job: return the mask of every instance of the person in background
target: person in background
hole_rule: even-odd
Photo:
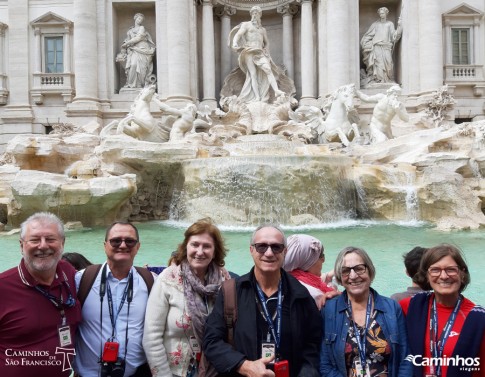
[[[354,247],[346,247],[339,253],[335,262],[334,272],[338,283],[342,285],[345,289],[342,295],[327,301],[321,312],[323,320],[324,335],[322,342],[320,365],[320,374],[325,377],[368,376],[406,377],[411,375],[411,364],[404,359],[408,354],[408,344],[404,316],[398,303],[377,293],[371,286],[376,274],[375,268],[368,254],[362,249]]]
[[[83,299],[82,318],[76,343],[76,354],[74,362],[74,368],[78,376],[85,377],[111,376],[128,377],[151,377],[142,345],[143,329],[146,305],[149,293],[149,286],[147,281],[132,264],[141,246],[138,230],[133,224],[125,222],[114,222],[106,230],[104,248],[107,259],[105,263],[100,265],[86,295]],[[84,289],[88,270],[95,266],[90,266],[76,274],[76,286],[80,297]],[[147,274],[153,283],[152,274]]]
[[[71,373],[71,360],[74,354],[74,344],[77,326],[81,320],[81,311],[79,301],[77,301],[74,277],[75,269],[68,263],[61,260],[65,242],[64,226],[60,219],[51,213],[41,212],[32,215],[21,224],[20,237],[20,246],[22,257],[19,265],[0,274],[0,296],[2,300],[0,307],[0,376],[31,377],[47,376],[52,377],[68,377]]]
[[[424,290],[417,282],[417,274],[421,260],[422,256],[427,249],[419,246],[415,246],[412,250],[405,254],[403,256],[406,273],[412,280],[412,286],[408,287],[406,291],[392,294],[390,298],[398,302],[407,297],[411,297],[420,292]]]
[[[196,376],[200,368],[203,368],[206,376],[216,376],[215,370],[201,358],[201,348],[206,318],[211,311],[222,281],[230,279],[229,274],[224,267],[224,261],[227,251],[220,231],[208,217],[194,223],[184,232],[184,240],[178,247],[177,253],[173,256],[172,262],[158,277],[148,300],[143,344],[153,376],[163,377],[172,376]]]
[[[316,305],[308,290],[282,268],[286,252],[286,236],[277,226],[266,224],[258,227],[251,236],[250,252],[255,264],[250,272],[236,279],[237,315],[233,330],[234,344],[228,342],[227,324],[224,314],[224,294],[219,294],[214,309],[207,319],[203,348],[206,357],[219,373],[225,376],[248,376],[252,377],[275,376],[274,372],[267,368],[286,369],[290,376],[311,377],[318,377],[318,363],[321,334],[321,323]]]
[[[319,310],[323,306],[326,300],[339,294],[339,292],[327,284],[322,278],[322,267],[325,260],[324,250],[323,246],[319,240],[309,235],[301,234],[296,234],[288,237],[287,241],[288,245],[283,267],[288,272],[303,284],[308,290],[314,299]],[[333,272],[330,274],[326,274],[326,276],[332,276]]]
[[[92,264],[85,256],[79,253],[75,252],[66,252],[62,254],[62,259],[71,264],[76,270],[77,271],[83,270],[84,269]]]
[[[409,339],[411,355],[422,355],[422,358],[457,358],[458,362],[445,363],[441,365],[418,365],[414,363],[414,376],[421,376],[462,377],[471,376],[476,377],[484,375],[485,367],[483,363],[485,359],[485,311],[483,307],[475,304],[461,294],[470,282],[470,274],[462,252],[457,247],[447,244],[441,244],[427,250],[422,258],[417,276],[418,282],[422,285],[429,284],[433,291],[420,293],[405,299],[400,302],[406,317],[408,333],[413,335]],[[465,366],[464,361],[468,360]]]

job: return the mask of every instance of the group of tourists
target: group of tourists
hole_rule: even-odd
[[[63,259],[65,237],[63,222],[51,213],[36,213],[22,223],[20,234],[21,260],[18,266],[0,274],[0,377],[67,377],[72,374],[83,377],[172,377],[237,376],[260,377],[326,377],[485,376],[485,370],[485,313],[484,309],[464,297],[462,293],[470,282],[470,274],[462,253],[456,246],[444,244],[426,249],[418,247],[405,255],[406,271],[413,281],[413,287],[390,298],[382,296],[371,287],[376,274],[374,264],[366,251],[357,247],[346,247],[337,256],[333,271],[321,274],[325,256],[323,244],[312,236],[301,234],[286,236],[277,225],[263,224],[252,233],[249,249],[254,265],[248,273],[237,278],[224,267],[227,250],[218,227],[208,218],[197,221],[185,231],[183,240],[171,257],[170,264],[157,275],[142,267],[134,267],[134,259],[141,246],[138,228],[129,222],[115,222],[107,228],[104,243],[106,262],[96,265],[67,252]],[[337,289],[335,282],[343,287],[343,292]]]

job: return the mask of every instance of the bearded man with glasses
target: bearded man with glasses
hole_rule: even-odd
[[[260,225],[251,236],[250,253],[254,262],[254,266],[249,273],[236,279],[237,320],[234,324],[233,332],[234,340],[232,345],[228,342],[226,322],[224,314],[224,296],[220,291],[213,310],[207,320],[203,345],[204,354],[218,372],[227,376],[249,376],[253,377],[272,376],[282,377],[287,376],[302,376],[309,377],[318,376],[319,351],[321,339],[321,322],[316,304],[306,288],[282,268],[286,252],[286,236],[276,225]]]
[[[76,285],[78,289],[78,297],[82,305],[82,321],[79,327],[79,333],[76,343],[76,354],[74,365],[77,376],[86,377],[110,376],[115,377],[150,377],[151,375],[142,346],[145,312],[148,297],[153,281],[153,275],[146,269],[133,266],[134,259],[140,249],[139,234],[137,229],[132,223],[116,222],[107,227],[104,244],[107,261],[101,265],[90,266],[76,274]]]

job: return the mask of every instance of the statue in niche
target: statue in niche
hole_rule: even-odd
[[[396,114],[402,121],[409,122],[409,116],[403,103],[399,101],[398,97],[401,92],[401,89],[399,85],[393,85],[387,90],[386,94],[380,93],[373,95],[367,95],[355,89],[356,96],[365,102],[377,102],[373,110],[373,112],[369,126],[370,132],[370,143],[376,143],[381,142],[393,138],[391,127],[391,121]]]
[[[169,140],[169,136],[170,128],[165,127],[161,122],[154,118],[150,111],[150,103],[153,99],[158,106],[165,106],[155,95],[155,85],[149,85],[141,90],[131,107],[130,111],[126,117],[119,121],[114,121],[109,124],[101,131],[100,136],[103,137],[110,135],[115,128],[117,135],[127,135],[136,139],[144,141],[157,142],[165,142]]]
[[[361,84],[364,87],[374,83],[385,83],[394,82],[393,63],[392,55],[395,46],[402,34],[401,18],[399,18],[397,29],[394,28],[394,23],[386,19],[389,12],[387,7],[380,7],[377,12],[379,15],[380,19],[372,24],[362,38],[360,43],[361,45],[364,65],[366,66],[366,71],[363,76]]]
[[[134,15],[135,25],[129,28],[127,32],[127,37],[121,46],[121,52],[116,56],[116,61],[124,64],[126,79],[126,83],[124,88],[142,88],[150,84],[154,84],[156,80],[153,74],[153,57],[155,53],[155,44],[150,35],[142,24],[144,20],[144,16],[141,12]]]
[[[230,31],[229,39],[230,47],[239,54],[238,60],[240,69],[246,75],[244,83],[238,98],[242,103],[255,102],[269,102],[270,97],[269,90],[273,89],[275,98],[285,94],[282,90],[279,89],[276,77],[282,73],[272,60],[268,50],[268,40],[266,31],[261,22],[262,9],[258,6],[255,6],[250,9],[251,21],[243,22]]]

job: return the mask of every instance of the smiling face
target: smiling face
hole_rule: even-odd
[[[20,241],[21,251],[24,258],[25,265],[32,276],[36,277],[50,272],[55,273],[58,261],[61,259],[64,245],[64,238],[59,235],[58,226],[54,223],[46,223],[37,221],[33,221],[26,226],[24,236]]]
[[[343,287],[345,288],[350,298],[357,298],[366,296],[369,291],[370,286],[372,281],[369,275],[369,270],[367,267],[363,274],[359,275],[352,269],[349,275],[345,277],[343,273],[341,277]],[[342,269],[353,267],[365,264],[365,263],[362,257],[356,253],[353,252],[346,255],[343,260]]]
[[[444,270],[445,268],[452,267],[457,267],[457,263],[449,254],[439,260],[428,268],[428,279],[432,289],[434,290],[438,302],[444,302],[453,301],[458,298],[463,277],[463,272],[458,267],[458,274],[450,277]],[[433,269],[441,269],[439,276],[432,276],[429,271]]]
[[[191,268],[196,274],[199,278],[203,279],[207,271],[209,265],[212,261],[214,257],[215,251],[215,244],[213,239],[209,233],[202,233],[204,234],[193,235],[188,239],[187,246],[187,259],[189,264]]]
[[[110,230],[107,236],[107,239],[104,243],[105,252],[107,256],[107,262],[111,270],[114,266],[131,266],[140,247],[140,243],[138,242],[132,247],[127,246],[125,240],[138,240],[135,229],[130,224],[115,224]],[[111,245],[110,240],[115,240],[119,239],[124,241],[118,245]]]
[[[250,246],[250,251],[254,261],[256,274],[278,273],[283,264],[287,250],[285,246],[284,251],[280,253],[274,253],[272,249],[269,246],[264,253],[259,253],[254,246]],[[253,239],[253,244],[284,244],[284,237],[279,230],[271,227],[264,227],[256,232]]]

